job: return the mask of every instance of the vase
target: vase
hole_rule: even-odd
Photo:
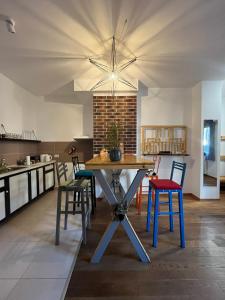
[[[121,152],[119,148],[114,148],[110,150],[109,155],[111,161],[119,161],[121,158]]]

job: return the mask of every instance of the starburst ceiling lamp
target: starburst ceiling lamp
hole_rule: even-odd
[[[135,90],[137,90],[137,88],[130,82],[123,78],[120,74],[123,70],[127,68],[137,60],[136,56],[120,64],[117,63],[117,56],[116,43],[116,39],[114,35],[112,38],[111,56],[111,60],[109,65],[106,65],[101,62],[96,60],[97,59],[89,58],[89,62],[95,66],[102,71],[106,73],[106,76],[102,79],[97,82],[90,90],[90,91],[94,91],[100,87],[112,81],[112,95],[114,95],[116,84],[116,82],[119,82]]]

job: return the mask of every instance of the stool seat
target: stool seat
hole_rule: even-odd
[[[94,176],[93,172],[88,170],[78,170],[80,171],[75,172],[75,176],[89,177]]]
[[[92,210],[91,212],[93,215],[96,207],[96,196],[95,183],[95,179],[94,172],[90,171],[91,170],[80,169],[79,160],[78,156],[73,156],[72,159],[73,167],[74,171],[74,175],[75,179],[85,179],[89,180],[89,189],[91,196],[91,198]]]
[[[149,182],[154,189],[163,190],[180,190],[183,188],[180,185],[173,181],[168,179],[153,179],[149,181]]]

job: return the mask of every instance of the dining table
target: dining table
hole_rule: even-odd
[[[84,163],[87,170],[92,170],[103,191],[105,198],[111,207],[113,216],[98,244],[98,245],[91,259],[91,263],[99,263],[106,249],[119,225],[121,225],[126,233],[136,251],[137,254],[142,262],[146,263],[150,263],[150,258],[135,231],[128,217],[128,210],[140,184],[145,176],[147,171],[154,168],[154,162],[135,155],[122,155],[121,161],[110,161],[109,156],[102,157],[99,155]],[[125,192],[120,180],[122,171],[126,169],[127,170],[132,169],[136,170],[135,177]],[[104,172],[111,169],[111,179],[107,180]]]

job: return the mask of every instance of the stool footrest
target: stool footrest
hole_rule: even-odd
[[[166,215],[164,216],[173,215],[179,215],[179,212],[159,212],[158,215],[161,216]]]

